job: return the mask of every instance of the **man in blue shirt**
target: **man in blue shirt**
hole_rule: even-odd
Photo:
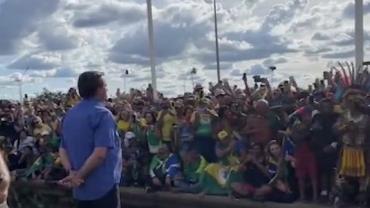
[[[62,129],[62,140],[60,148],[60,156],[64,167],[70,173],[69,176],[60,181],[60,184],[73,188],[73,192],[79,208],[116,208],[120,207],[119,191],[118,185],[120,181],[122,162],[121,146],[114,118],[110,111],[103,104],[107,97],[107,93],[106,84],[102,77],[102,72],[83,72],[78,79],[78,87],[79,93],[83,100],[69,111],[64,119]]]

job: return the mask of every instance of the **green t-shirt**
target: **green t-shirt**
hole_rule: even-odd
[[[212,135],[211,117],[211,115],[207,113],[200,113],[199,116],[199,125],[197,129],[196,134],[198,136],[202,136],[207,137]]]
[[[26,178],[30,177],[37,172],[41,172],[47,168],[52,168],[55,160],[55,158],[52,154],[48,153],[48,154],[43,155],[37,158],[37,159],[32,165],[26,172],[25,174]]]
[[[154,127],[149,127],[148,131],[147,132],[147,139],[149,150],[151,154],[155,154],[158,153],[158,149],[159,149],[161,145],[161,141],[159,137],[157,136],[155,132]]]
[[[142,127],[139,125],[141,124],[135,123],[132,128],[133,130],[133,132],[140,143],[142,144],[143,141],[145,141],[145,132],[144,132]]]
[[[184,165],[184,176],[186,180],[194,184],[199,182],[202,174],[204,173],[204,169],[205,169],[207,165],[207,161],[201,156],[200,155],[200,159],[197,161],[193,163],[186,165]]]

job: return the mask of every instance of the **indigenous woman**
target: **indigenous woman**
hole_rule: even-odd
[[[360,184],[359,189],[360,195],[365,193],[367,187],[366,180],[365,144],[367,143],[367,138],[369,126],[369,117],[361,112],[361,108],[364,98],[359,91],[355,90],[349,90],[344,96],[344,103],[346,110],[342,114],[335,126],[336,129],[341,138],[340,142],[342,143],[340,153],[340,160],[338,170],[338,174],[340,178],[347,179],[354,179]]]

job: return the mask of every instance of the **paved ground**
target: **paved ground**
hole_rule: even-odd
[[[124,203],[128,204],[130,208],[139,208],[145,207],[150,208],[154,207],[159,208],[191,208],[250,208],[329,208],[330,206],[321,205],[305,203],[297,203],[287,204],[279,203],[261,202],[257,202],[249,200],[241,200],[231,199],[227,197],[218,197],[212,196],[200,197],[196,195],[186,194],[178,194],[174,193],[160,192],[149,194],[145,193],[142,189],[128,188],[123,188],[121,192]]]

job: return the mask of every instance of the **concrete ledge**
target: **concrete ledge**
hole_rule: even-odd
[[[297,203],[291,204],[263,203],[246,200],[235,200],[225,197],[206,196],[202,198],[196,195],[188,194],[169,193],[167,192],[145,193],[144,189],[136,188],[121,188],[121,198],[123,203],[123,207],[128,208],[206,208],[298,208],[328,208],[327,206]],[[56,185],[56,184],[40,182],[18,182],[12,185],[15,191],[26,188],[30,189],[36,193],[44,196],[48,196],[58,198],[59,203],[63,202],[70,207],[73,203],[70,190],[64,189]]]

